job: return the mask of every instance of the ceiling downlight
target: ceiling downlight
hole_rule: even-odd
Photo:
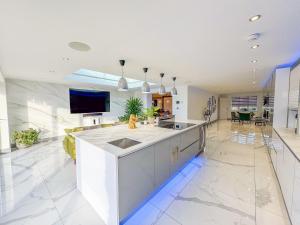
[[[256,49],[261,46],[257,44],[252,46],[251,45],[251,49]]]
[[[252,22],[259,20],[262,16],[258,14],[258,15],[253,16],[249,18],[249,21]]]
[[[74,50],[80,51],[85,52],[83,51],[88,51],[92,48],[87,44],[82,42],[71,42],[67,45]]]

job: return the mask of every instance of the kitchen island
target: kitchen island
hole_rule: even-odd
[[[102,128],[74,133],[73,135],[76,139],[76,151],[77,187],[90,204],[91,204],[107,225],[118,225],[129,216],[174,175],[188,162],[205,148],[205,121],[187,120],[189,121],[163,122],[160,126],[146,125],[138,125],[137,129],[128,129],[128,125],[122,125],[106,128]]]

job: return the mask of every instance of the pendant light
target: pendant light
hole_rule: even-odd
[[[159,94],[163,94],[162,95],[166,93],[165,87],[162,83],[162,80],[164,76],[164,73],[160,73],[161,81],[160,87],[159,90]]]
[[[118,84],[118,91],[128,91],[128,84],[126,78],[124,78],[124,73],[123,68],[125,64],[125,60],[119,60],[120,66],[121,64],[122,73],[122,77],[119,79]]]
[[[172,77],[173,83],[173,88],[171,90],[172,95],[177,95],[178,94],[177,90],[175,86],[176,77]]]
[[[148,68],[143,68],[144,74],[145,74],[145,78],[144,82],[142,86],[142,93],[150,93],[150,86],[148,82],[147,81],[146,72],[147,74]]]

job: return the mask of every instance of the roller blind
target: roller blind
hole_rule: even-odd
[[[244,107],[246,108],[251,107],[257,107],[257,96],[233,96],[232,99],[232,107],[239,107],[237,108]]]

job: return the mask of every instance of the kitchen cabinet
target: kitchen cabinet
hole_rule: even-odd
[[[119,159],[119,183],[119,213],[121,219],[130,213],[132,209],[138,207],[141,202],[151,194],[155,187],[155,162],[154,145],[146,148]]]
[[[174,175],[181,167],[180,160],[179,162],[180,152],[180,145],[181,137],[182,136],[178,135],[173,137],[170,139],[170,149],[171,153],[170,158],[171,159],[170,164],[170,175]]]
[[[276,159],[276,167],[277,177],[279,181],[280,185],[282,185],[284,170],[283,165],[284,167],[284,146],[282,141],[278,139],[276,149],[277,154]]]
[[[291,220],[294,225],[296,225],[300,224],[300,162],[296,162],[295,165],[295,175],[293,191],[293,199],[291,216]]]
[[[269,147],[269,152],[274,169],[277,176],[278,181],[280,185],[283,197],[288,213],[293,224],[294,225],[300,224],[300,191],[299,193],[300,187],[300,163],[293,153],[291,151],[288,146],[284,143],[280,136],[273,130],[272,135],[271,142],[268,147]]]
[[[156,189],[165,184],[166,181],[180,169],[190,160],[199,153],[200,145],[200,130],[197,128],[172,137],[172,138],[161,141],[147,148],[128,155],[119,159],[119,184],[120,218],[121,220],[130,213],[132,209],[137,208],[142,201],[151,195]]]
[[[290,213],[292,208],[292,202],[293,192],[294,180],[295,162],[295,158],[293,154],[290,151],[287,146],[284,145],[283,160],[281,171],[281,176],[280,185],[281,185],[284,198],[289,214]]]
[[[269,148],[269,152],[273,166],[273,167],[276,173],[277,171],[277,155],[281,148],[283,148],[283,144],[281,140],[280,140],[278,136],[274,131],[273,134],[272,138],[269,142],[268,146]]]
[[[170,141],[169,139],[158,143],[154,145],[155,155],[155,186],[157,187],[161,186],[164,182],[164,181],[168,179],[170,175],[171,161],[171,156],[172,154],[170,145]]]
[[[195,128],[181,134],[181,143],[180,148],[181,150],[186,148],[187,147],[192,143],[193,143],[199,139],[200,135],[200,128],[198,127]]]

